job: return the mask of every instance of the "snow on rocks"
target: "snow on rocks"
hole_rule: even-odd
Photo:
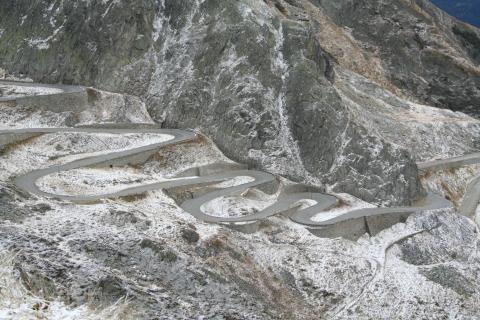
[[[161,190],[154,190],[138,196],[103,200],[93,204],[79,205],[57,200],[31,197],[19,194],[10,188],[10,178],[26,171],[106,152],[136,147],[172,138],[168,136],[145,134],[110,135],[106,134],[64,133],[43,135],[13,146],[1,155],[0,187],[10,191],[2,193],[2,203],[12,205],[21,215],[17,220],[0,220],[0,245],[19,252],[17,267],[25,279],[32,279],[35,285],[48,278],[57,290],[56,294],[66,301],[74,301],[80,308],[71,308],[55,299],[48,299],[49,307],[44,313],[52,318],[91,318],[85,303],[86,297],[94,296],[97,306],[111,306],[113,301],[130,296],[138,311],[146,312],[136,318],[148,318],[160,313],[167,318],[219,318],[226,310],[247,319],[310,318],[322,315],[331,319],[369,319],[383,317],[419,318],[434,315],[457,318],[478,314],[478,280],[476,276],[478,231],[474,224],[448,210],[413,215],[404,223],[400,223],[373,236],[366,234],[357,241],[319,238],[284,216],[271,217],[259,223],[255,233],[241,232],[227,225],[213,225],[201,222],[182,210],[176,202]],[[232,163],[207,139],[201,138],[195,141],[163,149],[141,167],[83,168],[45,177],[38,182],[43,189],[75,194],[105,192],[161,179],[173,178],[191,168],[221,162]],[[238,196],[219,198],[205,204],[203,209],[211,215],[226,214],[236,216],[262,209],[273,203],[280,194],[270,195],[251,189]],[[0,265],[0,273],[5,271],[8,287],[23,290],[17,303],[9,298],[0,299],[0,316],[32,315],[31,306],[47,300],[34,297],[20,283],[8,280],[14,272],[11,264]],[[372,206],[347,194],[338,194],[339,198],[351,209]],[[238,177],[212,187],[223,188],[249,182],[249,177]],[[331,210],[330,215],[341,214],[347,207]],[[113,310],[118,313],[123,305],[113,305]],[[322,213],[313,219],[324,219],[327,213]],[[280,178],[282,187],[291,183]],[[102,307],[98,314],[112,309]],[[267,308],[276,314],[263,313]],[[303,206],[314,205],[306,201]]]

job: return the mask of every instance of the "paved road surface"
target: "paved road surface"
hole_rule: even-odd
[[[209,185],[227,181],[235,177],[248,176],[255,180],[243,184],[209,192],[199,197],[185,201],[180,205],[184,210],[202,221],[218,223],[240,223],[257,221],[281,213],[288,214],[294,222],[310,227],[325,227],[334,225],[338,223],[358,218],[417,212],[451,207],[451,203],[438,195],[430,194],[418,204],[410,207],[382,208],[367,208],[345,212],[332,218],[327,218],[320,221],[313,221],[312,218],[322,212],[326,212],[337,204],[337,198],[331,195],[312,192],[285,192],[279,196],[277,202],[263,210],[254,214],[240,217],[223,217],[206,215],[202,210],[202,205],[215,198],[238,194],[250,188],[272,186],[276,184],[276,178],[268,173],[252,170],[233,170],[201,176],[194,176],[162,182],[127,188],[113,193],[72,196],[54,194],[40,190],[35,182],[42,177],[53,173],[91,166],[107,166],[135,164],[144,162],[152,155],[165,147],[196,139],[196,134],[191,131],[142,126],[122,125],[115,127],[45,128],[30,128],[0,131],[0,146],[20,141],[38,135],[61,132],[77,132],[121,134],[128,133],[157,133],[171,136],[171,140],[123,151],[118,151],[73,161],[65,164],[52,166],[44,169],[35,170],[15,178],[16,185],[27,192],[43,197],[48,197],[80,203],[87,203],[107,198],[113,198],[130,195],[137,195],[150,190]],[[450,159],[419,163],[419,170],[436,170],[455,167],[480,162],[480,153]],[[472,217],[480,196],[480,177],[476,177],[469,186],[460,210],[464,214]],[[299,201],[309,199],[316,203],[311,206],[301,210]],[[76,93],[84,88],[59,86],[66,91],[72,90]]]

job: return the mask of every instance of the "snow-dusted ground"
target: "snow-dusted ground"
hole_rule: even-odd
[[[371,208],[376,206],[370,204],[359,199],[349,194],[342,193],[334,195],[340,200],[340,205],[327,211],[318,214],[311,219],[312,221],[319,222],[333,218],[341,215],[347,212],[354,210],[365,208]]]
[[[3,159],[0,163],[1,170],[0,175],[1,180],[7,179],[13,175],[18,175],[27,172],[33,168],[39,169],[53,165],[66,163],[80,158],[107,153],[115,151],[120,151],[170,140],[172,137],[168,135],[156,134],[116,134],[94,133],[96,134],[68,132],[69,133],[58,133],[39,136],[17,144],[6,152]]]
[[[24,96],[45,95],[55,94],[62,93],[63,90],[56,88],[47,87],[29,86],[20,86],[0,84],[0,97],[16,98]]]
[[[32,128],[59,127],[64,125],[69,116],[67,112],[60,113],[56,113],[48,111],[29,110],[29,109],[17,107],[11,108],[13,107],[0,103],[0,129],[9,129]]]
[[[58,112],[58,107],[51,110],[12,105],[8,102],[4,102],[0,101],[0,129],[54,127],[88,125],[93,125],[101,123],[143,123],[154,124],[146,109],[145,103],[136,97],[97,90],[90,88],[89,94],[95,97],[86,108],[77,105],[78,109],[65,108],[63,112]],[[28,95],[43,95],[63,92],[59,89],[45,87],[4,85],[8,90],[0,91],[7,93],[11,97],[16,97]],[[82,93],[86,96],[86,92]]]
[[[217,198],[203,204],[201,208],[203,212],[212,216],[227,217],[238,217],[253,214],[262,210],[276,202],[278,194],[270,195],[264,193],[259,190],[254,189],[250,189],[237,196],[223,197]],[[250,181],[250,179],[243,179],[244,183]],[[232,186],[230,182],[227,186]],[[236,180],[239,182],[243,180]],[[216,185],[221,187],[223,185]]]
[[[448,170],[442,170],[435,172],[428,172],[421,177],[421,180],[427,189],[438,193],[444,196],[451,201],[458,207],[461,203],[467,186],[473,178],[480,174],[480,165],[476,164]]]
[[[64,303],[59,301],[48,301],[36,296],[27,290],[18,280],[14,275],[14,256],[10,255],[3,250],[0,250],[0,319],[5,320],[27,320],[38,319],[61,320],[115,320],[128,314],[129,304],[125,301],[121,301],[107,308],[95,311],[94,306],[88,307],[86,305],[74,308],[68,306]]]
[[[379,95],[373,95],[371,91],[373,89],[365,78],[347,71],[341,71],[337,80],[339,93],[343,96],[356,120],[374,133],[378,137],[394,145],[408,150],[416,161],[426,161],[436,159],[443,159],[470,153],[477,151],[480,138],[480,120],[476,119],[461,112],[456,112],[420,104],[396,96],[385,91],[379,87],[377,88]]]
[[[478,231],[473,223],[449,211],[418,214],[374,236],[364,235],[358,241],[319,238],[286,217],[276,216],[261,222],[254,233],[242,233],[221,225],[202,223],[181,209],[175,201],[161,190],[153,190],[139,196],[105,200],[94,204],[78,205],[62,201],[17,195],[11,200],[17,211],[26,210],[31,213],[21,217],[0,220],[0,244],[25,257],[17,267],[35,280],[37,275],[52,277],[64,300],[76,299],[84,293],[78,286],[92,286],[101,291],[97,284],[104,276],[112,283],[121,282],[134,296],[157,302],[165,318],[198,318],[198,312],[205,312],[204,319],[215,318],[207,313],[241,306],[245,319],[255,319],[254,307],[268,301],[295,311],[297,319],[310,318],[312,314],[330,319],[410,319],[427,318],[474,319],[479,310],[480,293],[478,289]],[[170,179],[190,168],[220,162],[231,162],[208,139],[202,138],[196,141],[165,148],[140,167],[83,168],[44,177],[38,183],[45,190],[65,194],[81,194],[104,193],[135,185]],[[0,186],[8,191],[10,179],[14,176],[32,170],[114,150],[122,150],[167,140],[170,136],[147,134],[131,134],[119,135],[75,133],[46,134],[13,146],[0,155]],[[96,304],[73,307],[53,297],[38,297],[26,288],[13,267],[17,260],[4,248],[0,254],[0,318],[11,319],[118,319],[119,313],[128,312],[127,319],[143,318],[128,306],[122,299],[118,304],[105,302],[95,311]],[[253,213],[274,203],[280,193],[269,195],[251,188],[239,196],[223,197],[204,204],[203,209],[207,214],[236,216]],[[477,169],[466,168],[429,177],[425,184],[435,190],[442,190],[442,182],[459,189]],[[318,221],[338,215],[348,210],[373,206],[346,194],[339,194],[341,205],[312,219]],[[238,177],[212,187],[228,187],[251,181],[249,177]],[[182,233],[187,229],[199,237],[193,244],[185,241]],[[444,277],[437,268],[454,268],[455,272]],[[235,304],[234,299],[243,295],[250,296],[245,304]],[[292,183],[281,178],[281,187]],[[315,204],[304,202],[303,207]]]

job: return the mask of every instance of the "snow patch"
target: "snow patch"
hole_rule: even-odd
[[[27,42],[30,47],[35,47],[40,50],[44,50],[49,49],[50,45],[49,42],[55,38],[59,32],[63,29],[64,25],[62,24],[61,26],[54,30],[52,34],[46,38],[41,39],[43,38],[28,39]]]
[[[349,194],[344,193],[336,194],[334,195],[338,198],[343,202],[341,206],[339,206],[332,208],[327,211],[321,212],[311,218],[312,221],[316,222],[320,222],[334,218],[342,215],[350,211],[360,209],[367,208],[371,208],[376,207],[371,204],[363,201]]]
[[[217,198],[203,204],[200,209],[206,214],[217,217],[239,217],[251,215],[263,210],[276,202],[278,195],[268,195],[256,189],[251,189],[238,196],[225,196]]]
[[[62,93],[63,91],[62,89],[49,87],[29,86],[18,86],[12,85],[0,84],[0,89],[1,97],[14,98],[26,96],[47,95]]]
[[[34,295],[23,286],[15,274],[14,266],[15,256],[1,250],[0,253],[0,319],[5,320],[23,320],[38,319],[61,320],[74,320],[78,319],[93,320],[109,320],[118,319],[118,317],[128,315],[129,310],[129,306],[127,302],[122,300],[111,306],[106,308],[97,310],[91,309],[86,305],[74,308],[68,306],[62,302],[58,301],[48,301]]]
[[[81,133],[68,132],[64,133],[46,134],[30,140],[30,143],[20,143],[12,150],[3,156],[3,158],[0,162],[0,180],[8,179],[12,175],[17,175],[28,172],[32,168],[40,169],[53,165],[61,164],[85,157],[118,151],[127,150],[136,147],[158,143],[172,139],[171,135],[149,134],[131,134]]]

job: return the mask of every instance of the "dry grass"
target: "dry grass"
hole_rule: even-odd
[[[148,195],[145,191],[144,193],[131,195],[123,196],[119,197],[119,199],[129,203],[139,201],[144,199],[147,198],[147,194]]]
[[[41,319],[64,320],[107,320],[136,319],[135,313],[132,306],[124,299],[106,308],[100,309],[96,309],[92,306],[82,306],[74,308],[70,308],[63,303],[58,301],[48,301],[40,297],[36,296],[26,289],[15,275],[14,267],[15,255],[10,253],[0,252],[0,319],[5,320],[30,320]]]
[[[333,22],[328,15],[324,13],[322,9],[314,5],[308,1],[304,1],[304,6],[306,11],[312,19],[319,23],[320,27],[316,37],[322,47],[329,55],[335,59],[340,66],[353,71],[365,77],[381,86],[387,90],[401,97],[402,93],[388,78],[387,73],[383,67],[382,61],[379,56],[375,53],[366,52],[357,40],[343,28]]]
[[[289,14],[288,10],[282,2],[278,0],[264,0],[264,1],[267,5],[275,7],[282,15],[283,17],[288,18]]]
[[[4,155],[9,153],[14,150],[22,146],[32,143],[37,138],[44,134],[38,133],[40,134],[36,135],[20,140],[16,142],[10,143],[1,147],[0,150],[0,155]]]
[[[197,137],[193,140],[190,140],[177,143],[173,145],[168,145],[163,147],[156,153],[155,153],[147,159],[147,162],[152,161],[159,162],[164,165],[167,157],[165,155],[173,154],[178,152],[179,148],[189,149],[190,148],[198,148],[204,146],[208,146],[212,142],[205,136],[197,133]]]
[[[462,197],[463,196],[451,188],[447,182],[443,181],[442,180],[441,185],[442,189],[444,192],[447,199],[454,202],[457,206],[458,205]]]

